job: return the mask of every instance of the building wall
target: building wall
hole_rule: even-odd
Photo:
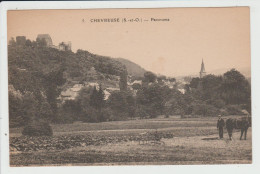
[[[204,78],[202,77],[206,76],[206,72],[200,72],[200,78]]]
[[[59,50],[66,51],[71,51],[71,42],[61,42],[59,45]]]
[[[52,40],[49,34],[38,34],[37,39],[44,39],[45,40],[48,47],[51,47],[53,45]]]

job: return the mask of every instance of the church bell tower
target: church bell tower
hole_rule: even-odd
[[[201,68],[200,73],[200,78],[202,78],[206,75],[204,63],[202,58]]]

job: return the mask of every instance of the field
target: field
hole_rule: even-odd
[[[218,139],[218,131],[216,127],[217,118],[212,117],[196,118],[185,118],[173,117],[167,118],[159,117],[161,118],[151,119],[96,123],[82,123],[78,122],[72,124],[52,125],[54,134],[54,137],[26,137],[21,135],[21,129],[10,129],[10,166],[17,166],[71,165],[150,165],[173,164],[215,164],[252,163],[252,134],[250,127],[248,133],[247,140],[239,140],[240,134],[239,130],[235,130],[233,134],[233,141],[228,140],[228,136],[225,129],[223,141]]]

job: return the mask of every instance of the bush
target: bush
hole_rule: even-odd
[[[25,123],[24,118],[20,116],[16,116],[18,117],[12,118],[10,116],[9,121],[9,127],[11,128],[20,127],[24,125]]]
[[[114,115],[112,110],[109,108],[104,108],[106,109],[102,109],[99,117],[99,121],[102,121],[100,122],[105,121],[113,121],[114,117],[113,119],[113,115]]]
[[[72,115],[72,114],[67,112],[67,113],[63,111],[59,111],[61,112],[58,112],[56,117],[54,118],[52,122],[56,124],[62,124],[73,123],[75,120]]]
[[[229,115],[243,115],[242,109],[241,109],[239,105],[228,105],[226,108],[227,111]]]
[[[22,132],[23,135],[32,136],[52,136],[53,134],[52,128],[51,127],[48,122],[44,121],[35,121],[25,126]]]
[[[147,112],[145,107],[144,106],[140,106],[136,109],[135,116],[140,118],[142,119],[145,118],[149,115]]]
[[[122,113],[118,113],[112,112],[112,113],[107,120],[108,121],[124,121],[129,120],[127,116],[123,114],[122,116]]]
[[[95,109],[91,107],[89,108],[85,111],[85,116],[83,117],[83,121],[86,122],[90,122],[95,123],[99,122],[98,117],[98,111]]]
[[[225,102],[223,100],[219,99],[210,99],[212,100],[208,100],[207,103],[212,105],[216,107],[217,108],[223,108],[225,106]]]
[[[82,111],[81,102],[80,104],[79,100],[66,100],[65,102],[59,110],[58,120],[59,120],[64,123],[70,123],[77,120],[80,120],[82,116]]]
[[[220,109],[220,114],[224,116],[230,115],[229,114],[226,109]]]
[[[217,108],[211,105],[203,104],[197,104],[193,105],[193,110],[192,114],[195,115],[211,116],[214,116],[219,114],[220,112]]]

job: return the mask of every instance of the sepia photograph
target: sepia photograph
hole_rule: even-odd
[[[220,164],[252,164],[252,134],[251,87],[250,9],[246,7],[184,8],[114,9],[18,10],[7,10],[8,75],[9,139],[9,155],[11,167],[76,166],[153,165],[197,165]]]

